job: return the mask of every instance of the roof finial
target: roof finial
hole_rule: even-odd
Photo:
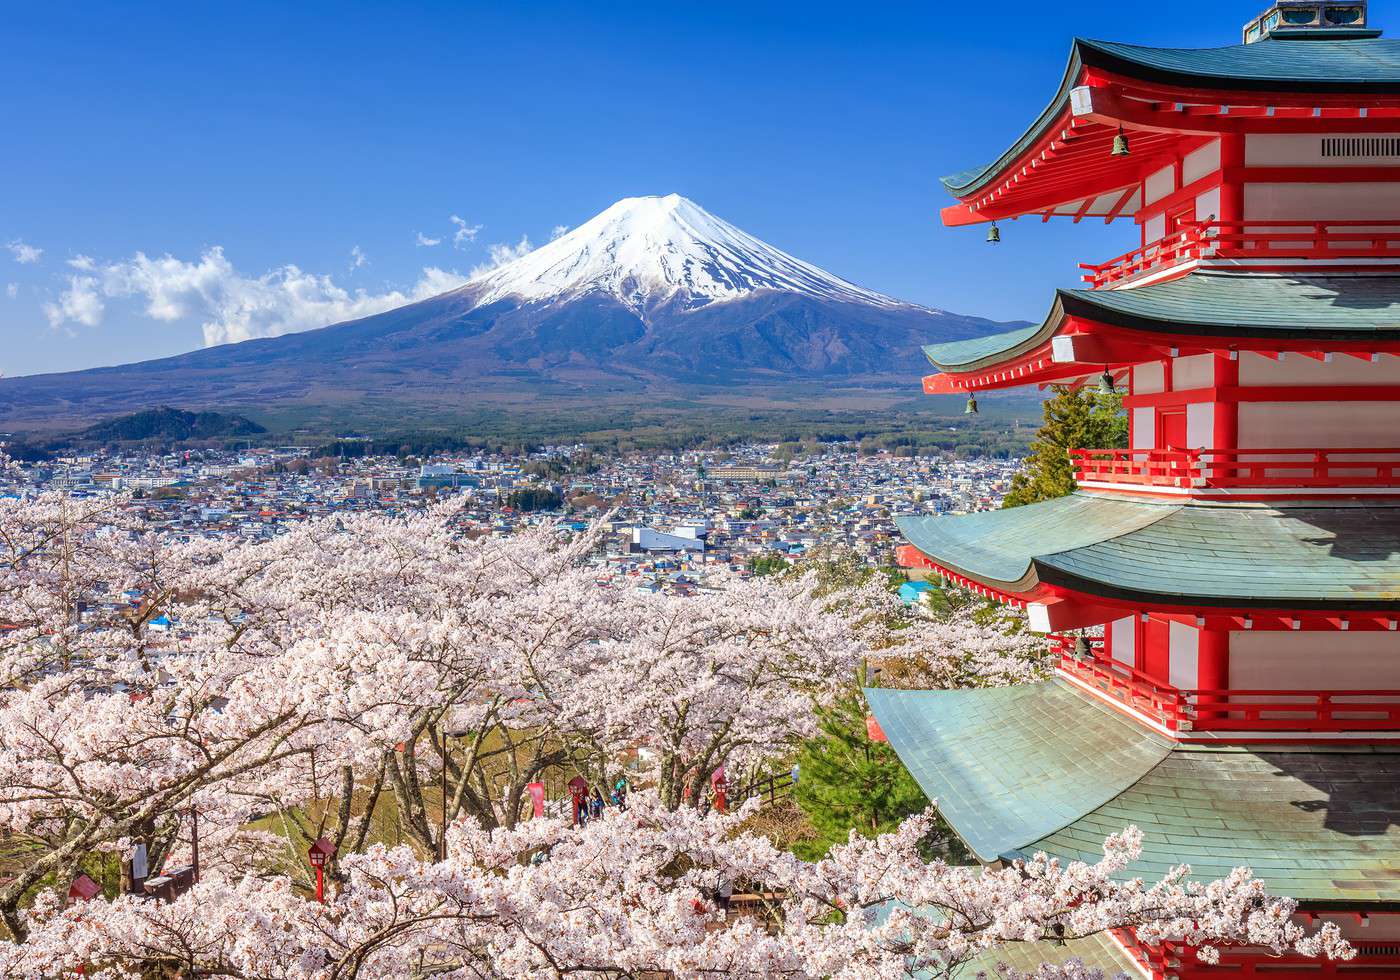
[[[1248,44],[1267,39],[1301,38],[1306,39],[1347,39],[1378,36],[1379,32],[1367,28],[1367,0],[1277,0],[1260,15],[1249,22],[1243,30],[1243,42]]]

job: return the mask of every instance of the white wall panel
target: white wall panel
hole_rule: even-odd
[[[1245,137],[1245,162],[1247,166],[1371,166],[1381,162],[1373,157],[1323,157],[1322,152],[1322,136],[1302,134],[1250,134]],[[1350,134],[1370,138],[1386,138],[1388,134]],[[1349,134],[1329,134],[1328,137],[1344,137]],[[1400,138],[1400,134],[1389,134],[1389,138]]]
[[[1220,140],[1216,139],[1187,155],[1182,160],[1182,176],[1183,186],[1188,184],[1220,169],[1221,161]]]
[[[1172,370],[1172,388],[1177,391],[1200,389],[1210,387],[1214,382],[1214,354],[1202,354],[1174,358]]]
[[[1131,413],[1131,449],[1150,449],[1155,448],[1155,413],[1153,407],[1134,407]]]
[[[1237,631],[1230,634],[1230,687],[1244,689],[1361,690],[1400,689],[1400,633],[1384,631],[1273,632]]]
[[[1114,621],[1109,625],[1112,653],[1113,659],[1131,666],[1136,666],[1135,635],[1135,617],[1130,616]]]
[[[1147,220],[1144,224],[1144,242],[1149,243],[1158,241],[1164,237],[1165,233],[1165,216],[1159,214]]]
[[[1144,188],[1144,200],[1146,204],[1151,204],[1165,197],[1176,189],[1175,182],[1175,166],[1168,166],[1146,177]]]
[[[1137,365],[1132,368],[1132,389],[1135,394],[1157,393],[1164,391],[1164,364],[1158,360]]]
[[[1244,210],[1246,220],[1335,220],[1364,219],[1389,220],[1400,218],[1400,183],[1367,182],[1338,184],[1250,183],[1244,187]]]
[[[1187,427],[1187,448],[1213,448],[1214,436],[1214,421],[1215,403],[1206,402],[1186,405]]]
[[[1180,689],[1194,689],[1198,687],[1198,658],[1199,632],[1194,628],[1173,620],[1169,624],[1169,684]]]
[[[1219,187],[1208,190],[1197,196],[1196,201],[1196,220],[1204,222],[1219,217],[1221,197]]]
[[[1271,402],[1243,402],[1238,405],[1239,447],[1276,448],[1385,448],[1400,445],[1400,402],[1348,402],[1334,403],[1312,402],[1277,403]]]

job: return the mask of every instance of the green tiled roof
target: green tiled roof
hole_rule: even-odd
[[[1169,282],[1128,289],[1100,290],[1059,290],[1050,313],[1040,326],[923,348],[926,356],[940,370],[954,372],[975,370],[1046,342],[1058,330],[1066,314],[1133,329],[1203,336],[1359,341],[1400,335],[1400,276],[1298,276],[1197,272]]]
[[[1391,609],[1400,608],[1400,506],[1346,504],[1283,506],[1215,504],[1174,505],[1116,499],[1084,493],[1013,509],[965,515],[896,519],[902,534],[921,552],[946,567],[991,586],[1026,591],[1040,581],[1099,595],[1136,601],[1188,600],[1193,605],[1302,608]]]
[[[1061,290],[1059,296],[1066,313],[1127,326],[1151,329],[1169,325],[1174,332],[1295,338],[1302,333],[1313,339],[1366,340],[1381,334],[1400,334],[1400,276],[1292,276],[1200,272],[1165,283],[1130,289],[1102,290]]]
[[[1105,836],[1131,824],[1144,831],[1144,851],[1125,876],[1158,877],[1176,864],[1189,863],[1196,878],[1218,878],[1240,864],[1248,865],[1273,891],[1307,902],[1400,902],[1400,753],[1377,751],[1320,750],[1255,752],[1242,749],[1180,747],[1124,793],[1076,821],[1021,850],[1027,854],[1042,850],[1065,859],[1098,860]]]
[[[1078,819],[1117,796],[1169,753],[1171,743],[1129,722],[1105,706],[1059,681],[990,690],[917,691],[866,689],[868,703],[895,751],[947,820],[982,861],[992,861]]]
[[[1106,977],[1146,975],[1135,959],[1105,932],[1082,938],[1067,940],[1062,943],[1044,941],[1032,943],[1013,943],[974,957],[954,974],[960,980],[973,980],[980,972],[991,978],[999,976],[997,966],[1004,963],[1012,969],[1024,973],[1033,973],[1042,965],[1062,965],[1072,958],[1078,958],[1087,968],[1101,970]]]
[[[978,580],[1005,587],[1020,582],[1029,574],[1037,556],[1078,550],[1144,527],[1173,513],[1179,505],[1146,503],[1084,494],[1076,494],[1022,507],[954,516],[896,517],[896,525],[905,538],[919,550],[944,565]]]
[[[1004,964],[1015,970],[1032,973],[1043,964],[1060,965],[1075,957],[1089,968],[1103,970],[1105,977],[1117,977],[1121,972],[1133,976],[1142,973],[1135,960],[1105,932],[1089,936],[1058,942],[1010,942],[974,956],[953,972],[952,976],[958,980],[975,980],[981,972],[989,978],[1001,976],[997,971],[998,964]],[[872,924],[884,925],[896,903],[890,902],[876,909]],[[923,909],[915,913],[943,919],[942,915],[931,909]],[[922,970],[914,975],[914,980],[925,980],[935,974]]]
[[[1122,876],[1157,878],[1178,864],[1190,864],[1197,879],[1217,878],[1244,863],[1273,890],[1308,903],[1400,903],[1400,751],[1339,747],[1255,750],[1239,747],[1174,746],[1061,681],[1012,688],[956,691],[866,690],[870,707],[902,761],[952,826],[983,861],[1026,856],[1042,850],[1065,860],[1098,861],[1105,837],[1133,824],[1144,832],[1143,854]]]
[[[1168,49],[1080,39],[1074,40],[1070,58],[1056,95],[1021,137],[992,163],[942,178],[948,191],[961,198],[979,189],[1038,139],[1063,111],[1084,67],[1100,67],[1134,78],[1192,88],[1383,93],[1400,91],[1400,42],[1370,37],[1340,39],[1320,37],[1313,31],[1311,40],[1274,38],[1247,45],[1199,49]]]
[[[969,364],[990,356],[1003,354],[1041,334],[1042,326],[1033,325],[1014,330],[974,338],[927,346],[923,348],[925,355],[936,366]]]

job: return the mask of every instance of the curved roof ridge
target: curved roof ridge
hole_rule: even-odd
[[[941,178],[945,189],[955,197],[963,197],[981,188],[1042,136],[1065,109],[1083,66],[1095,66],[1143,81],[1184,87],[1263,92],[1267,91],[1400,93],[1400,41],[1375,37],[1333,37],[1306,40],[1269,38],[1253,43],[1204,48],[1165,48],[1075,37],[1062,81],[1050,102],[1015,141],[992,162]]]
[[[895,518],[898,529],[916,549],[953,571],[987,583],[995,583],[1012,591],[1027,585],[1039,561],[1048,555],[1069,554],[1138,531],[1177,512],[1181,502],[1116,499],[1082,493],[1076,493],[1015,508],[952,516]]]
[[[982,861],[990,862],[1069,827],[1130,789],[1170,754],[1172,741],[1138,725],[1060,679],[1013,687],[930,691],[872,688],[864,690],[869,706],[898,756],[953,829]]]
[[[1156,878],[1179,864],[1190,864],[1194,881],[1210,880],[1244,863],[1273,889],[1307,903],[1335,902],[1400,905],[1400,783],[1393,779],[1395,760],[1383,754],[1344,755],[1311,746],[1285,750],[1268,747],[1247,747],[1226,751],[1205,751],[1179,746],[1116,797],[1055,832],[1018,849],[1012,857],[1043,851],[1064,861],[1099,859],[1105,835],[1133,823],[1144,833],[1143,853],[1118,876]]]
[[[927,360],[945,374],[979,371],[1039,347],[1058,330],[1067,315],[1134,330],[1206,337],[1250,337],[1273,340],[1363,342],[1400,337],[1400,274],[1302,274],[1292,273],[1254,274],[1220,270],[1199,270],[1169,281],[1123,289],[1057,289],[1050,309],[1040,326],[922,347]]]

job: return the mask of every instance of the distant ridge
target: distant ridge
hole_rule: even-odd
[[[848,282],[753,237],[681,196],[625,198],[565,235],[448,293],[363,319],[294,334],[227,345],[120,367],[0,380],[0,423],[12,426],[95,419],[151,404],[153,393],[176,405],[270,411],[330,406],[351,416],[368,404],[407,416],[414,408],[547,403],[550,409],[613,398],[675,399],[696,388],[755,399],[776,386],[822,394],[840,386],[917,396],[923,367],[920,345],[996,332],[1009,325],[906,303]]]
[[[262,434],[266,432],[265,428],[240,415],[227,415],[211,411],[193,412],[176,409],[168,406],[159,406],[154,408],[98,423],[76,434],[76,438],[96,442],[135,442],[155,439],[176,441]]]

